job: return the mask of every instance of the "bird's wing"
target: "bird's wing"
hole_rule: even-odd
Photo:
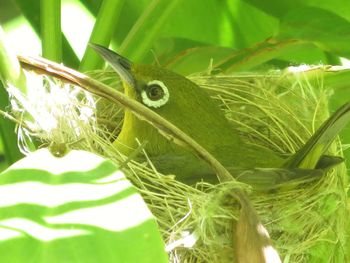
[[[324,171],[320,169],[305,169],[295,168],[291,169],[279,168],[257,168],[245,169],[234,167],[226,167],[229,172],[239,181],[250,185],[255,189],[261,191],[268,191],[277,189],[287,183],[292,186],[293,182],[298,184],[318,179],[324,175]],[[164,174],[176,174],[176,179],[187,184],[195,184],[200,181],[204,181],[213,183],[217,183],[218,181],[212,169],[205,163],[197,157],[192,154],[184,154],[180,155],[174,154],[168,154],[149,158],[158,171]]]
[[[331,116],[326,120],[316,132],[298,152],[289,158],[287,162],[285,163],[284,168],[296,168],[313,169],[317,167],[323,167],[326,165],[322,162],[323,158],[321,158],[328,149],[330,145],[338,134],[350,121],[350,103],[347,103],[340,108]],[[330,159],[326,157],[328,163],[332,165],[334,162],[330,161]],[[334,163],[339,163],[339,157],[337,157]]]
[[[319,179],[324,175],[324,171],[320,169],[304,169],[296,168],[292,169],[276,168],[256,168],[244,170],[236,169],[232,168],[228,168],[232,175],[239,181],[250,185],[256,190],[262,191],[266,192],[276,190],[287,185],[287,183],[289,187],[293,187],[293,185],[297,185]]]

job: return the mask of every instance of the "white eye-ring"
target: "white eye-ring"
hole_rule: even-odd
[[[164,105],[168,102],[169,98],[169,93],[168,89],[163,82],[162,82],[158,80],[154,80],[149,82],[145,88],[141,91],[141,94],[142,102],[149,107],[158,108]]]

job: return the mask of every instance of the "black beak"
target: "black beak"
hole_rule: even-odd
[[[132,62],[111,50],[102,46],[97,44],[89,43],[89,46],[95,50],[95,52],[99,54],[103,59],[109,63],[112,68],[116,71],[122,80],[132,87],[135,87],[136,82],[131,72]]]

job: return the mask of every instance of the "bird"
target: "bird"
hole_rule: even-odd
[[[89,45],[114,69],[121,79],[125,95],[141,103],[170,122],[192,138],[216,158],[237,180],[250,185],[257,189],[269,190],[283,183],[302,178],[318,178],[325,174],[329,169],[342,162],[343,158],[336,156],[327,156],[326,152],[338,134],[350,121],[350,103],[345,104],[332,114],[296,153],[288,156],[278,154],[267,148],[249,144],[244,141],[238,131],[226,117],[216,101],[212,99],[206,91],[187,78],[158,66],[137,64],[107,48],[96,44]],[[147,122],[134,115],[130,110],[125,109],[123,122],[121,130],[113,144],[118,150],[126,155],[134,156],[136,149],[141,145],[145,150],[157,170],[164,174],[175,174],[177,180],[191,185],[199,181],[218,182],[211,168],[191,151],[160,133],[157,129]],[[273,248],[266,230],[260,231],[263,226],[252,204],[246,194],[238,189],[236,193],[241,206],[241,213],[236,225],[235,236],[235,254],[237,262],[244,263],[255,263],[272,262],[265,253],[268,246],[275,252],[273,262],[281,262],[277,252]]]
[[[246,143],[231,122],[226,118],[217,101],[213,100],[205,90],[187,78],[162,67],[158,66],[134,63],[126,58],[107,48],[97,44],[89,45],[108,63],[119,76],[124,88],[124,92],[128,97],[141,103],[172,123],[202,146],[210,153],[238,180],[260,188],[266,188],[300,178],[317,178],[321,176],[332,167],[344,161],[342,157],[326,155],[327,150],[338,134],[350,122],[350,103],[346,103],[327,119],[320,127],[296,153],[288,156],[281,155],[267,148]],[[200,181],[216,182],[217,179],[208,165],[189,150],[164,137],[159,131],[150,124],[134,115],[131,111],[125,109],[122,129],[113,144],[119,151],[126,155],[132,155],[139,146],[141,142],[150,159],[160,173],[167,174],[174,174],[178,180],[190,184]]]

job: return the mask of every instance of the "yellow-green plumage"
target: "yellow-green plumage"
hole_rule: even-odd
[[[121,75],[126,95],[144,104],[157,102],[157,100],[148,102],[144,100],[152,88],[157,86],[169,93],[169,98],[164,105],[150,108],[185,132],[207,150],[236,176],[245,180],[242,175],[258,180],[259,176],[267,177],[267,184],[315,173],[312,169],[320,167],[324,169],[339,162],[341,158],[322,157],[331,142],[340,130],[350,121],[350,104],[345,105],[330,118],[298,153],[286,159],[267,149],[245,143],[233,126],[226,118],[215,101],[202,89],[194,83],[182,76],[162,68],[149,65],[139,65],[131,63],[114,52],[100,46],[94,45],[93,48]],[[215,176],[206,165],[188,150],[168,140],[149,124],[139,119],[126,109],[122,130],[114,144],[125,154],[130,154],[139,146],[136,137],[141,143],[147,141],[145,149],[148,154],[161,172],[176,174],[180,180],[189,181],[189,179],[196,181],[201,179],[214,180]],[[165,95],[156,90],[155,95]],[[315,171],[319,175],[321,171]],[[249,178],[245,181],[251,182]],[[246,170],[251,170],[247,174]]]
[[[222,111],[214,100],[212,100],[206,92],[188,79],[169,71],[156,67],[148,65],[134,65],[131,70],[132,74],[138,81],[137,88],[124,85],[126,95],[141,102],[140,93],[137,91],[142,89],[145,84],[152,80],[160,80],[167,86],[170,95],[169,100],[163,107],[152,109],[157,113],[175,125],[205,148],[211,153],[225,166],[239,168],[264,167],[279,167],[283,164],[284,160],[268,149],[246,145],[241,139],[238,133],[224,115]],[[186,150],[170,141],[163,136],[153,127],[145,121],[140,120],[133,114],[126,109],[122,130],[114,144],[125,153],[129,154],[138,147],[135,137],[141,142],[147,141],[145,149],[151,158],[157,156],[165,155],[169,158],[161,158],[162,161],[172,162],[171,158],[180,162],[173,165],[173,171],[170,170],[172,165],[168,164],[169,169],[163,169],[163,172],[173,173],[178,170],[179,176],[190,176],[183,166],[179,173],[179,168],[174,168],[182,166],[181,162],[185,162],[189,159],[193,162],[197,160],[189,151],[186,155]]]

